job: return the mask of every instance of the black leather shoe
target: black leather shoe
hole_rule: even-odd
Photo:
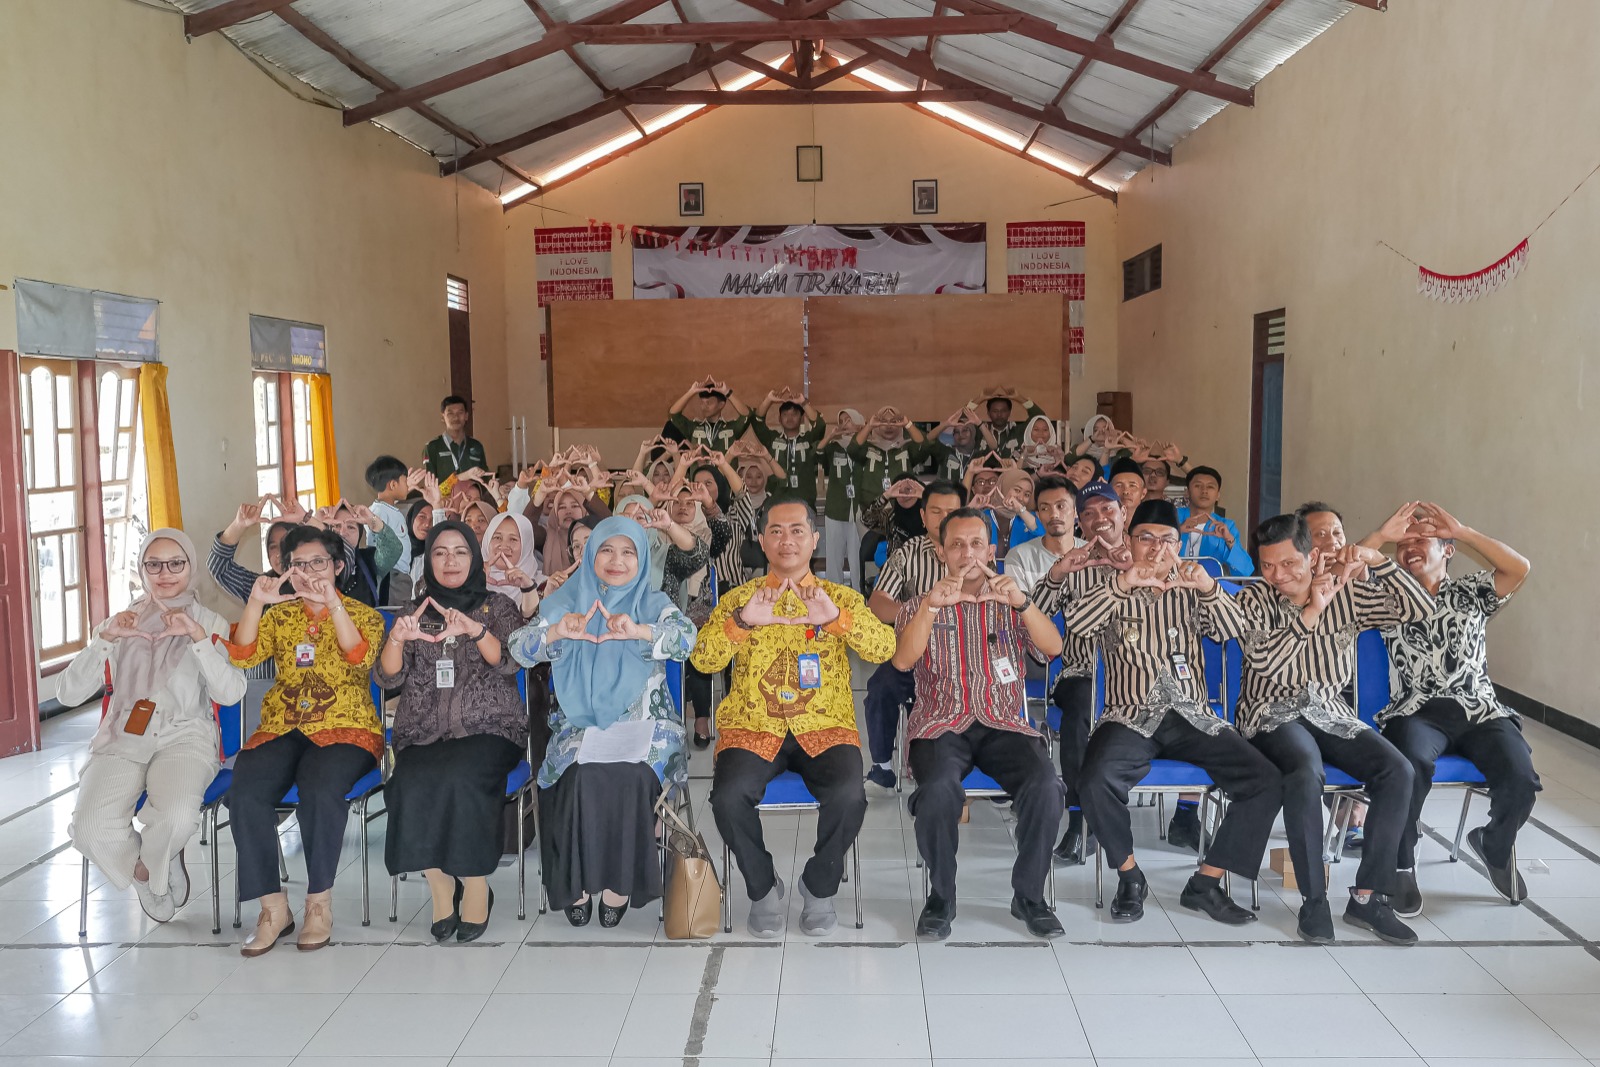
[[[594,906],[594,898],[590,897],[582,903],[569,906],[565,911],[567,919],[572,926],[577,927],[587,926],[592,917]]]
[[[1237,905],[1223,890],[1218,880],[1206,878],[1203,883],[1196,884],[1202,876],[1196,875],[1186,884],[1180,896],[1180,904],[1187,909],[1202,912],[1219,922],[1229,925],[1240,926],[1257,920],[1257,916],[1251,911]]]
[[[1110,918],[1115,922],[1124,923],[1135,922],[1142,918],[1144,913],[1144,902],[1148,894],[1148,884],[1142,873],[1136,878],[1124,878],[1119,875],[1117,889],[1109,909]]]
[[[1054,913],[1041,901],[1028,901],[1014,894],[1010,907],[1012,916],[1022,921],[1031,935],[1046,939],[1053,939],[1064,935],[1064,929]]]
[[[1397,917],[1388,899],[1384,894],[1372,892],[1364,904],[1352,893],[1343,916],[1345,923],[1369,930],[1388,943],[1406,946],[1415,944],[1417,940],[1415,932]]]
[[[1396,880],[1397,890],[1390,898],[1391,907],[1395,914],[1404,918],[1415,918],[1423,912],[1424,900],[1416,877],[1415,868],[1398,870]]]
[[[1468,832],[1468,843],[1484,866],[1495,890],[1510,903],[1518,904],[1528,896],[1526,886],[1520,874],[1515,868],[1513,861],[1502,867],[1495,866],[1487,857],[1484,850],[1483,841],[1485,827],[1478,827]]]
[[[1082,864],[1089,850],[1083,830],[1069,827],[1058,844],[1053,850],[1053,854],[1057,861],[1070,866]]]
[[[1323,897],[1303,901],[1299,911],[1297,930],[1298,935],[1302,940],[1316,944],[1331,944],[1335,939],[1330,907],[1327,898]]]
[[[430,931],[436,942],[448,941],[458,930],[460,906],[464,890],[464,884],[457,879],[454,894],[451,914],[444,919],[435,921],[431,924]]]
[[[599,923],[602,928],[615,928],[629,909],[629,902],[625,901],[620,907],[614,908],[601,901],[599,913]]]
[[[494,894],[491,887],[488,892],[488,896],[485,920],[481,923],[459,922],[456,937],[457,942],[464,943],[477,940],[485,931],[491,918],[494,901]]]
[[[951,934],[951,923],[956,914],[956,906],[954,900],[946,901],[935,892],[930,892],[918,920],[916,930],[917,936],[936,940],[945,940]]]
[[[711,739],[709,735],[702,735],[697,732],[693,732],[693,743],[695,748],[702,750],[709,747],[711,743]]]
[[[1177,805],[1167,830],[1167,840],[1170,845],[1185,850],[1198,852],[1201,836],[1201,828],[1197,807]]]

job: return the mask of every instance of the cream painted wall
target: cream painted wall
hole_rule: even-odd
[[[990,291],[1005,291],[1004,224],[1013,221],[1081,219],[1087,221],[1088,263],[1084,375],[1071,381],[1072,422],[1080,427],[1094,410],[1096,391],[1114,387],[1120,269],[1116,254],[1114,204],[1040,167],[989,147],[939,121],[895,105],[816,106],[725,107],[690,122],[681,129],[533,202],[507,212],[507,345],[512,412],[528,418],[530,448],[536,453],[549,447],[544,369],[538,358],[533,231],[537,227],[582,224],[588,218],[642,225],[677,225],[678,182],[704,182],[707,224],[822,222],[980,221],[988,224]],[[600,446],[611,463],[626,464],[634,458],[641,428],[563,433],[562,446],[582,440]],[[804,185],[794,179],[794,146],[814,143],[823,145],[825,182]],[[938,178],[941,213],[935,217],[911,215],[911,181]],[[612,257],[617,294],[632,294],[631,258],[627,246],[618,244]],[[662,401],[663,419],[676,394]],[[696,369],[684,366],[685,386]],[[1057,404],[1042,405],[1054,416]]]
[[[178,15],[120,0],[8,0],[0,6],[0,141],[15,148],[0,175],[0,283],[26,277],[158,298],[162,359],[168,366],[185,525],[202,545],[254,491],[248,314],[261,313],[321,323],[327,330],[343,491],[353,499],[370,499],[362,475],[368,460],[386,450],[416,463],[428,435],[439,430],[438,401],[448,390],[448,348],[444,285],[447,272],[470,280],[479,426],[506,425],[502,212],[493,197],[471,183],[442,181],[430,157],[374,126],[343,129],[337,111],[296,99],[216,34],[185,44]],[[0,348],[16,347],[14,300],[0,293]],[[484,433],[492,460],[507,460],[504,434]]]
[[[1589,478],[1600,463],[1600,436],[1593,431],[1597,371],[1586,366],[1600,336],[1600,303],[1594,296],[1600,223],[1600,177],[1586,186],[1534,237],[1527,269],[1505,291],[1463,305],[1436,304],[1415,292],[1415,268],[1378,244],[1381,239],[1437,270],[1462,274],[1493,262],[1523,238],[1600,160],[1592,131],[1600,127],[1600,85],[1587,73],[1600,46],[1600,5],[1558,0],[1396,0],[1386,15],[1357,9],[1259,85],[1255,109],[1229,108],[1177,147],[1173,169],[1149,168],[1122,191],[1118,221],[1121,257],[1163,244],[1164,288],[1119,309],[1120,382],[1134,392],[1138,429],[1177,440],[1228,475],[1224,502],[1243,514],[1247,487],[1252,315],[1287,308],[1284,501],[1291,505],[1314,495],[1342,506],[1353,537],[1367,532],[1404,500],[1430,497],[1534,560],[1530,583],[1491,631],[1491,666],[1497,681],[1572,714],[1600,722],[1593,663],[1600,580],[1590,564],[1600,512]]]

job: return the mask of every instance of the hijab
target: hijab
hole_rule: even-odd
[[[708,554],[711,538],[711,530],[705,516],[703,506],[698,500],[693,505],[693,515],[690,521],[684,525],[699,543],[707,547]],[[707,564],[684,578],[681,588],[690,600],[699,597],[708,576],[709,560]]]
[[[138,572],[146,591],[127,609],[137,616],[136,629],[147,634],[160,634],[167,628],[162,616],[164,612],[177,609],[197,618],[195,593],[200,571],[195,548],[191,540],[183,531],[173,528],[161,528],[150,532],[141,544],[138,554]],[[164,686],[193,643],[187,634],[146,639],[124,638],[116,642],[110,657],[111,676],[110,711],[114,716],[125,716],[136,701],[153,698]],[[147,554],[154,543],[162,538],[177,543],[188,563],[183,590],[164,600],[156,600],[143,566]]]
[[[414,522],[421,509],[431,507],[425,498],[418,498],[410,503],[405,512],[406,533],[410,543],[412,559],[418,559],[425,552],[426,540],[414,534]]]
[[[535,546],[532,523],[521,514],[501,513],[491,520],[484,534],[482,545],[487,550],[499,525],[505,522],[514,523],[519,533],[521,541],[521,552],[514,568],[522,571],[535,584],[543,578],[540,555]],[[489,565],[487,569],[489,589],[519,601],[522,594],[521,587],[507,578],[507,570],[499,565]]]
[[[671,542],[662,531],[641,527],[645,532],[650,547],[648,573],[650,588],[659,591],[664,586],[666,554]],[[620,517],[631,503],[638,503],[647,514],[653,510],[652,502],[646,497],[641,495],[629,495],[619,500],[615,514]],[[590,538],[590,544],[594,543],[599,531],[598,525]],[[641,555],[641,571],[645,571],[645,557]]]
[[[1046,466],[1054,457],[1054,451],[1059,449],[1058,439],[1054,425],[1047,416],[1040,415],[1032,417],[1027,423],[1022,436],[1021,453],[1024,463],[1031,468],[1038,469]],[[1047,428],[1048,438],[1043,444],[1035,443],[1032,432],[1036,424],[1042,424]]]
[[[544,565],[549,573],[556,573],[566,569],[573,562],[569,548],[568,531],[575,520],[558,521],[557,516],[558,505],[562,498],[569,495],[577,497],[581,504],[586,498],[575,489],[564,489],[553,493],[546,503],[540,522],[546,532],[544,540]],[[587,514],[587,509],[582,513]]]
[[[1084,427],[1084,434],[1081,453],[1093,455],[1096,460],[1103,464],[1108,454],[1108,450],[1102,445],[1094,440],[1094,434],[1100,422],[1104,421],[1114,429],[1114,424],[1109,416],[1097,413],[1089,418]]]
[[[489,595],[481,550],[476,537],[470,528],[461,522],[452,520],[436,524],[431,530],[425,543],[421,586],[414,592],[414,600],[418,602],[430,597],[441,607],[466,612],[473,612],[482,605]],[[445,587],[436,580],[433,569],[432,551],[440,535],[446,532],[455,532],[464,539],[471,554],[471,561],[467,579],[461,586],[454,588]]]
[[[654,568],[653,547],[646,529],[633,520],[616,514],[599,522],[586,545],[581,563],[570,579],[541,603],[540,615],[554,623],[567,614],[587,615],[598,600],[611,615],[622,613],[643,624],[654,624],[672,603],[664,594],[650,585],[649,574]],[[628,708],[643,690],[655,667],[638,642],[615,640],[596,644],[578,640],[552,663],[552,679],[557,700],[568,722],[579,727],[597,726],[603,728],[625,717]],[[627,585],[606,587],[595,572],[595,559],[600,546],[616,535],[629,538],[638,553],[638,572]],[[587,624],[587,633],[597,635],[605,632],[606,620],[597,611]]]

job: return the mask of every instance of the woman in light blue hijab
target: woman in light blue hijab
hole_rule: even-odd
[[[600,925],[616,927],[631,904],[642,905],[661,896],[661,876],[654,835],[654,804],[663,789],[686,788],[682,716],[666,683],[665,662],[686,660],[694,645],[697,628],[665,595],[650,585],[652,542],[646,530],[631,518],[613,516],[600,521],[585,546],[582,561],[570,579],[541,603],[536,619],[510,637],[511,655],[524,666],[550,663],[556,705],[550,721],[552,735],[539,775],[544,881],[551,905],[564,910],[573,926],[585,926],[593,916],[595,895],[601,898]],[[600,745],[629,731],[627,724],[643,721],[654,725],[636,758],[619,762],[598,762]]]

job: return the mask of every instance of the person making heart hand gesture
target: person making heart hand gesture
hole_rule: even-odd
[[[684,730],[666,679],[665,663],[686,660],[695,643],[695,627],[666,594],[651,586],[652,544],[648,531],[633,519],[619,514],[598,522],[572,575],[542,601],[538,617],[510,637],[511,656],[526,667],[549,662],[557,707],[551,719],[552,735],[539,773],[543,874],[550,901],[576,927],[590,923],[598,895],[601,927],[616,927],[631,904],[639,907],[661,896],[661,873],[654,846],[655,804],[664,789],[681,794],[687,783],[683,752]],[[633,761],[591,762],[585,758],[585,739],[610,731],[613,738],[642,726],[649,743]]]
[[[1036,937],[1060,937],[1064,930],[1044,901],[1052,843],[1064,806],[1064,792],[1049,758],[1047,746],[1025,711],[1027,659],[1046,660],[1062,653],[1062,635],[1013,578],[996,573],[990,527],[981,510],[964,506],[945,517],[937,534],[947,573],[925,596],[914,597],[899,610],[894,666],[913,673],[916,691],[907,723],[909,769],[917,787],[908,805],[915,819],[918,848],[929,870],[930,891],[918,922],[918,936],[941,940],[949,935],[954,914],[957,833],[965,797],[961,782],[974,767],[995,780],[1011,796],[1016,817],[1017,858],[1013,869],[1011,913]]]
[[[217,639],[228,631],[225,619],[196,602],[195,591],[200,575],[195,547],[183,531],[163,528],[148,534],[136,558],[145,592],[126,609],[99,625],[86,648],[56,677],[56,698],[69,708],[90,700],[103,686],[107,692],[105,708],[81,774],[71,825],[72,843],[121,891],[132,885],[145,912],[158,922],[168,921],[189,899],[190,887],[183,848],[198,827],[201,802],[218,769],[219,736],[213,704],[230,705],[243,698],[247,682]],[[143,832],[135,832],[130,816],[141,793],[148,795],[139,817]]]

